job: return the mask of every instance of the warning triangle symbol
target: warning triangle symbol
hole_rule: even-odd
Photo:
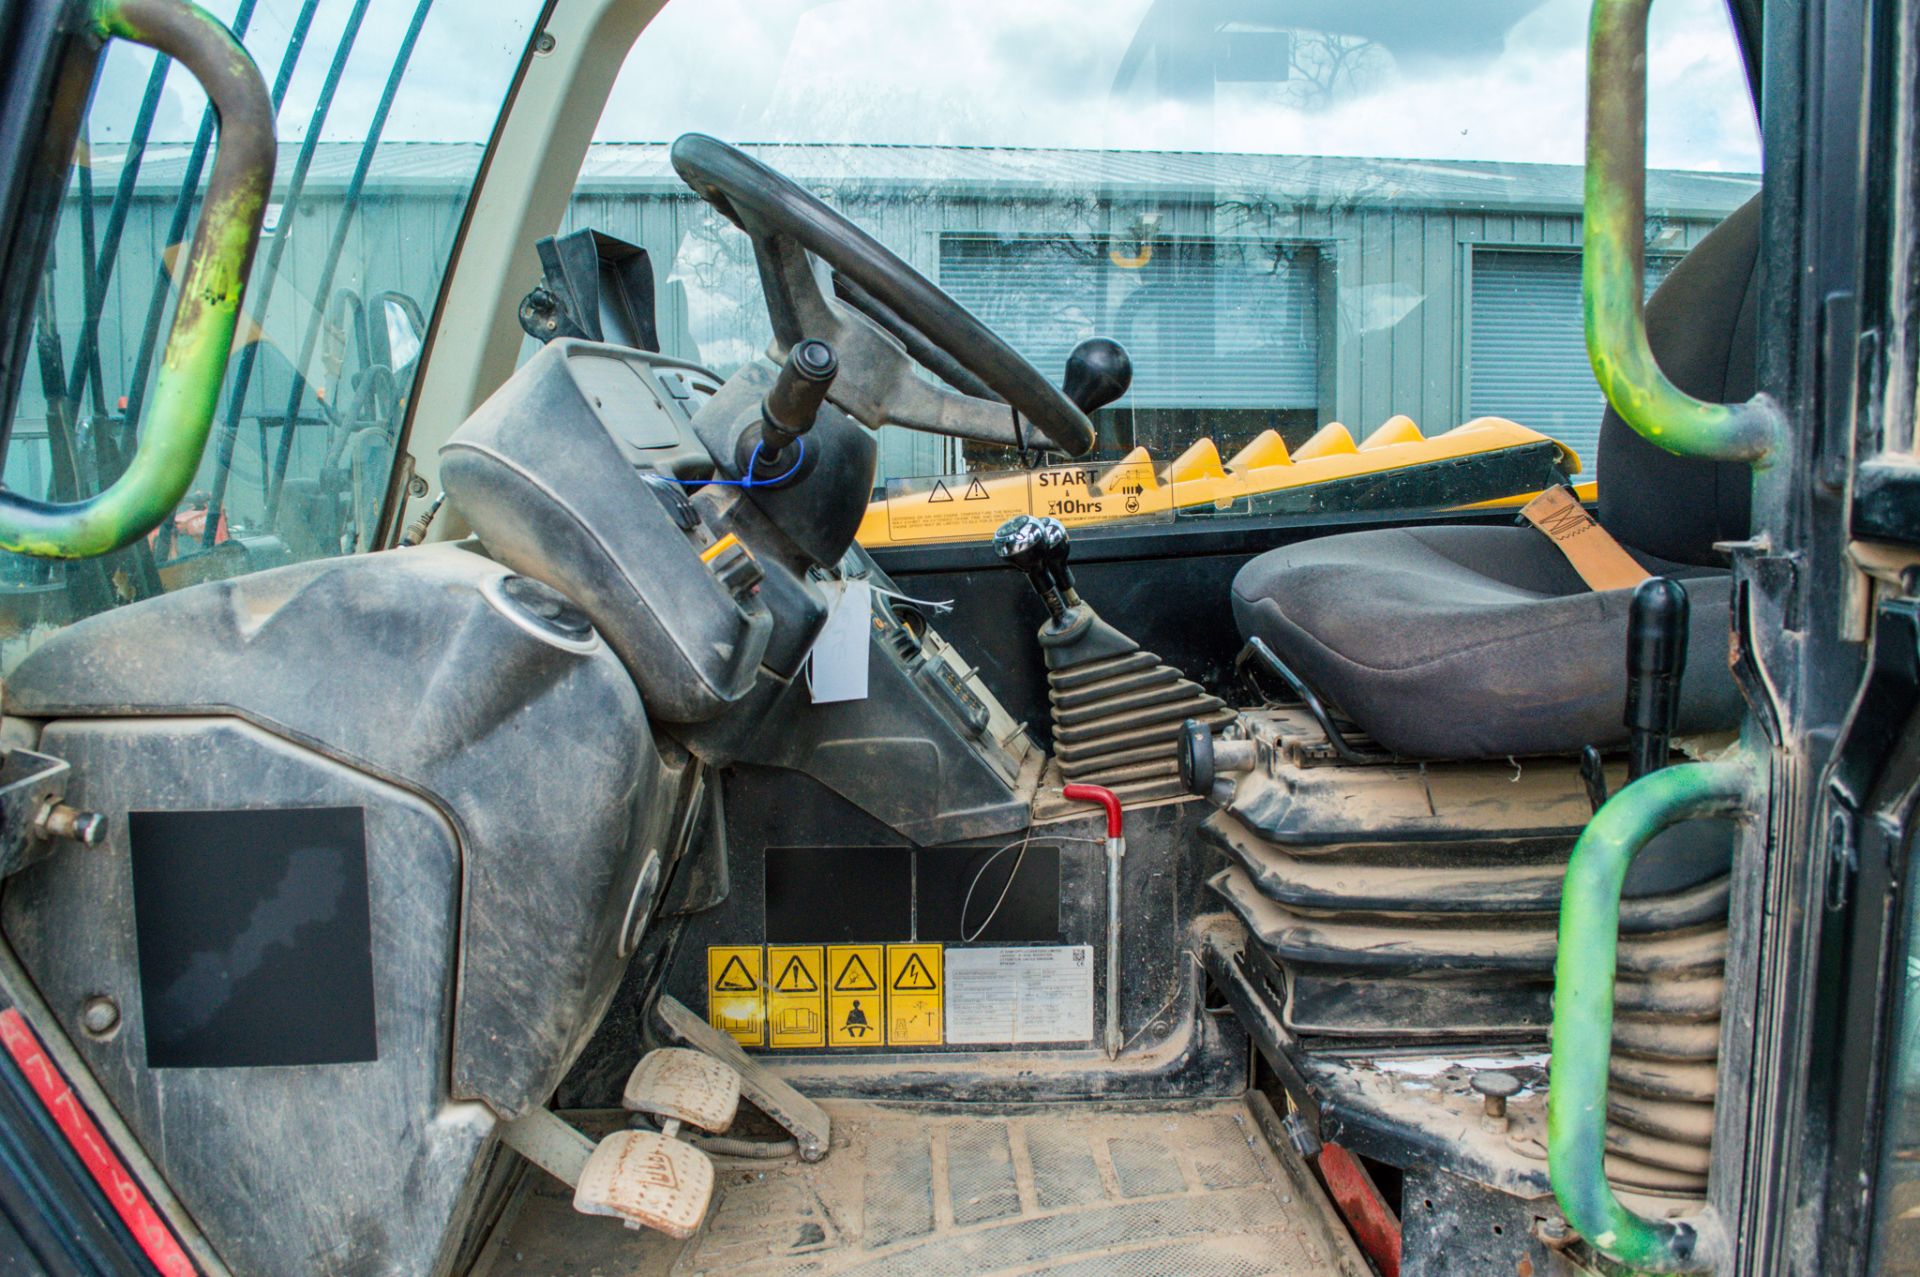
[[[833,987],[835,991],[846,992],[874,992],[878,990],[877,983],[859,954],[852,954],[836,978]]]
[[[790,993],[819,992],[819,986],[798,956],[793,955],[776,980],[774,987],[776,991]]]
[[[913,954],[906,965],[895,979],[891,987],[897,991],[934,991],[937,987],[936,983],[928,969],[918,954]]]
[[[950,491],[942,480],[936,480],[935,486],[928,498],[929,503],[950,502],[954,499]]]
[[[965,492],[963,499],[969,501],[990,499],[989,494],[980,480],[976,477],[972,479]]]
[[[748,971],[738,954],[730,958],[713,987],[716,991],[731,992],[752,992],[757,990],[758,986],[754,976]]]

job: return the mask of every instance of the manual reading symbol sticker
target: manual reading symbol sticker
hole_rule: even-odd
[[[769,1045],[774,1048],[824,1047],[827,1043],[826,1029],[827,1019],[823,950],[821,946],[784,946],[768,945],[766,950],[767,966],[771,981],[767,993]]]

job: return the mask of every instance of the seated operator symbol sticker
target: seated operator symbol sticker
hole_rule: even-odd
[[[858,1000],[854,999],[841,1031],[856,1038],[864,1037],[873,1030]]]

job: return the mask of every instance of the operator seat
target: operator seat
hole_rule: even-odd
[[[1408,758],[1462,759],[1569,752],[1624,743],[1625,636],[1630,590],[1592,593],[1549,538],[1530,526],[1421,525],[1332,536],[1271,550],[1247,563],[1233,580],[1232,606],[1243,637],[1260,637],[1300,676],[1384,748]],[[1601,428],[1599,521],[1647,570],[1679,580],[1689,595],[1691,623],[1679,718],[1681,734],[1737,727],[1742,705],[1727,665],[1730,574],[1712,543],[1746,537],[1751,478],[1748,466],[1676,457],[1643,440],[1608,407]],[[1664,280],[1647,305],[1648,338],[1659,364],[1681,389],[1709,401],[1745,401],[1755,389],[1759,196],[1755,196],[1700,241]]]

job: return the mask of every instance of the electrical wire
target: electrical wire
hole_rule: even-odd
[[[975,872],[964,896],[960,916],[962,943],[973,943],[985,932],[1004,904],[1023,864],[1034,831],[1030,825],[1021,839],[1010,842],[992,852]],[[966,919],[971,900],[979,883],[995,860],[1017,845],[1019,852],[1000,893],[986,919],[971,934],[966,931]],[[1096,838],[1062,835],[1055,835],[1042,840],[1051,843],[1076,842],[1103,844],[1104,840]]]

